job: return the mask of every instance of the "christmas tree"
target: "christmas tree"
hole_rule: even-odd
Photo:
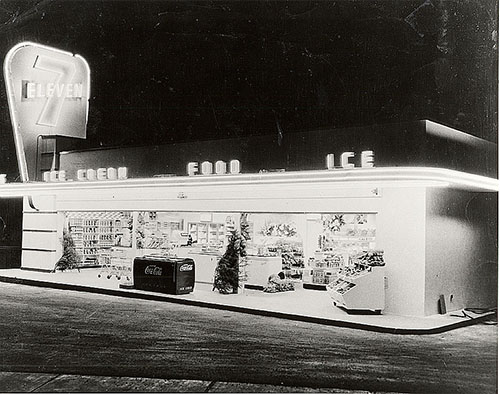
[[[63,271],[76,268],[79,270],[79,265],[81,261],[80,257],[77,252],[75,246],[74,241],[71,235],[68,231],[64,230],[62,244],[63,242],[63,253],[61,257],[57,262],[53,271],[59,270]]]
[[[240,281],[244,283],[246,276],[243,266],[246,264],[246,240],[249,239],[247,216],[249,214],[242,214],[240,221],[240,225],[241,233],[236,230],[231,232],[227,248],[225,253],[219,261],[215,271],[213,290],[216,289],[223,294],[237,293]],[[240,258],[242,259],[240,263]]]

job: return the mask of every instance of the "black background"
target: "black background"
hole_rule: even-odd
[[[32,41],[80,54],[87,59],[91,68],[91,98],[87,140],[75,142],[74,148],[144,145],[258,135],[375,124],[428,118],[495,142],[497,137],[497,4],[494,0],[478,1],[295,1],[205,2],[177,1],[78,1],[44,0],[4,1],[0,1],[0,56],[4,57],[10,48],[21,41]],[[17,171],[5,89],[0,89],[0,172]]]

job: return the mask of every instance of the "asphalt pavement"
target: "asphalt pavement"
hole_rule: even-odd
[[[0,372],[0,391],[77,392],[105,391],[122,392],[376,392],[493,393],[497,391],[497,327],[493,324],[478,324],[435,335],[399,335],[363,331],[267,317],[160,302],[0,283]]]
[[[125,377],[77,375],[7,372],[0,372],[0,386],[3,392],[38,392],[51,393],[62,392],[66,393],[79,392],[144,392],[167,393],[177,392],[188,393],[317,393],[332,393],[367,394],[372,392],[361,390],[353,390],[329,388],[318,388],[298,387],[243,383],[194,380],[165,379],[153,378]]]

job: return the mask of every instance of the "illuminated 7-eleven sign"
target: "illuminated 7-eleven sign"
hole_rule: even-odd
[[[7,89],[9,106],[21,179],[24,182],[36,179],[37,143],[39,136],[66,136],[78,138],[86,138],[86,129],[88,114],[88,101],[90,93],[90,69],[85,59],[78,55],[30,42],[23,42],[13,47],[7,54],[4,64],[4,75]]]

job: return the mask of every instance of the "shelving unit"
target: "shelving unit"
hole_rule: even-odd
[[[336,278],[339,270],[347,264],[346,259],[348,262],[348,255],[344,254],[339,254],[332,251],[326,251],[322,252],[316,252],[314,258],[310,258],[308,263],[309,267],[309,271],[307,275],[305,275],[305,282],[309,282],[316,285],[326,285]]]
[[[114,244],[113,220],[107,219],[104,220],[100,220],[98,228],[99,234],[99,246],[104,248],[108,247],[112,247]]]
[[[98,255],[99,247],[99,219],[83,219],[83,248],[82,253],[83,259],[83,263],[95,263],[97,259]]]
[[[70,217],[68,220],[68,229],[73,239],[76,251],[83,257],[84,243],[84,238],[83,219],[76,217]]]
[[[119,213],[87,212],[67,212],[67,219],[68,229],[73,239],[77,253],[79,253],[82,259],[82,264],[86,265],[99,264],[99,257],[102,250],[108,249],[116,245],[119,237],[123,237],[124,231],[123,222],[127,218],[121,218]]]
[[[331,252],[339,248],[342,249],[347,249],[351,248],[358,249],[373,249],[375,246],[376,238],[372,236],[331,236],[328,241],[324,241],[320,249],[324,252]]]
[[[304,267],[304,257],[302,251],[292,251],[288,252],[281,252],[282,264],[282,270],[288,279],[302,279],[303,275]]]

